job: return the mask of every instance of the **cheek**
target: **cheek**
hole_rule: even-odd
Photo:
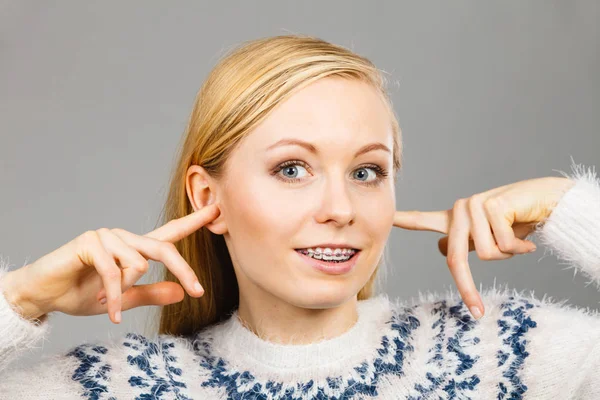
[[[383,191],[377,194],[372,193],[359,199],[356,204],[357,210],[357,216],[362,221],[361,228],[372,238],[374,242],[383,242],[381,246],[385,245],[385,242],[393,226],[393,219],[395,212],[395,197],[393,192]]]
[[[259,249],[264,249],[266,245],[273,249],[280,247],[282,243],[286,243],[286,238],[294,238],[306,217],[306,211],[302,208],[308,204],[299,200],[293,191],[282,190],[275,185],[267,183],[263,180],[256,180],[248,179],[231,185],[231,189],[226,197],[231,200],[229,205],[227,222],[229,232],[233,238],[244,238],[245,242],[253,245],[261,242]]]

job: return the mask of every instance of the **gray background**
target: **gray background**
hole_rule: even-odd
[[[0,0],[0,252],[15,268],[35,260],[89,229],[120,227],[141,235],[154,228],[165,194],[169,171],[198,88],[223,52],[245,40],[288,33],[308,33],[348,47],[368,57],[389,74],[390,90],[404,136],[404,167],[397,189],[398,209],[440,210],[450,208],[456,199],[523,179],[559,175],[555,170],[569,171],[570,157],[583,164],[600,166],[600,37],[599,32],[600,8],[596,1],[386,2],[307,1],[300,5],[288,3],[194,2],[107,1],[101,2]],[[502,261],[484,262],[471,252],[470,263],[477,285],[503,284],[568,300],[572,304],[597,308],[599,295],[594,287],[539,248],[536,253]],[[438,233],[393,230],[389,243],[390,270],[382,288],[393,297],[409,298],[425,290],[443,291],[454,286],[443,257],[437,252]],[[52,314],[52,334],[44,346],[17,362],[24,365],[36,361],[41,353],[61,352],[85,340],[114,338],[130,330],[148,332],[148,324],[158,307],[126,311],[121,326],[110,323],[107,315],[84,317]],[[152,263],[155,272],[161,264]]]

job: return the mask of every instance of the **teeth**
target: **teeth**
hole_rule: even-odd
[[[344,249],[336,248],[334,251],[330,248],[322,248],[319,247],[315,248],[311,248],[300,250],[300,252],[310,257],[317,259],[321,259],[327,261],[345,261],[352,257],[356,252],[355,250],[351,249]]]
[[[335,254],[342,253],[340,254],[351,253],[355,253],[356,251],[352,249],[346,248],[343,249],[337,248],[334,251],[330,248],[324,248],[319,247],[315,248],[307,248],[302,250],[310,252],[314,253],[329,254]]]

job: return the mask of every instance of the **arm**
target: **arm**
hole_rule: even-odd
[[[77,360],[72,357],[67,357],[61,354],[55,355],[42,356],[39,362],[26,368],[9,365],[25,353],[38,347],[48,336],[50,332],[50,326],[47,314],[39,319],[28,319],[23,317],[18,306],[8,301],[2,286],[3,278],[9,271],[9,265],[0,258],[0,400],[19,399],[78,398],[83,387],[71,378],[78,367]]]
[[[2,287],[2,279],[9,271],[9,267],[7,263],[0,259],[0,373],[14,360],[26,352],[37,347],[38,343],[48,336],[50,331],[50,326],[47,315],[39,319],[30,320],[23,317],[19,311],[19,307],[9,302],[4,295],[4,291]]]
[[[122,345],[123,340],[119,337],[105,342],[99,341],[83,343],[70,347],[67,351],[44,355],[34,364],[24,367],[11,364],[28,351],[37,348],[49,335],[51,327],[48,314],[44,314],[40,319],[23,317],[19,307],[8,301],[4,294],[2,283],[8,283],[8,279],[3,281],[3,277],[9,272],[8,264],[0,258],[0,400],[27,399],[34,399],[133,398],[133,390],[128,379],[139,373],[135,363],[127,363],[127,348]]]
[[[588,277],[600,288],[600,182],[593,168],[586,169],[573,163],[572,168],[572,174],[567,174],[561,171],[564,176],[572,179],[575,183],[562,197],[545,222],[539,226],[536,231],[542,244],[560,260],[567,263],[569,267],[581,272]]]
[[[537,398],[545,396],[557,396],[552,398],[578,399],[589,400],[600,398],[600,381],[596,373],[600,368],[600,316],[596,310],[582,309],[564,304],[558,304],[550,300],[543,300],[545,307],[536,307],[533,316],[536,326],[533,339],[528,348],[529,353],[534,355],[532,360],[533,368],[525,370],[524,381],[530,383],[527,394]],[[600,181],[593,167],[587,169],[572,163],[572,174],[560,173],[576,182],[562,197],[546,221],[536,230],[541,242],[549,252],[573,269],[582,273],[600,288]]]

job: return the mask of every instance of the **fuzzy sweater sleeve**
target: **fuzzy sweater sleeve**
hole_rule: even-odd
[[[544,307],[536,307],[532,314],[534,328],[525,354],[528,358],[523,378],[527,388],[524,398],[580,399],[585,400],[600,399],[600,380],[597,375],[600,365],[600,314],[597,309],[582,308],[567,304],[566,300],[557,302],[549,298]],[[575,273],[580,272],[600,289],[600,182],[593,167],[587,169],[572,162],[572,173],[568,174],[560,171],[562,175],[573,180],[574,184],[562,197],[547,220],[538,226],[536,234],[547,251],[554,255],[562,263],[573,269]]]
[[[41,356],[37,363],[26,367],[16,365],[13,361],[17,361],[20,357],[33,350],[42,347],[50,332],[50,318],[47,314],[42,320],[31,320],[23,318],[17,307],[7,301],[0,289],[0,400],[19,399],[25,400],[42,399],[81,399],[82,388],[71,377],[78,367],[75,357],[67,357],[63,354],[53,354]],[[9,264],[0,258],[0,280],[9,270]]]
[[[48,338],[51,330],[52,314],[48,314],[41,320],[31,320],[23,318],[17,307],[8,302],[0,289],[0,400],[82,399],[119,398],[133,398],[129,384],[122,381],[135,373],[123,360],[126,360],[126,349],[122,345],[121,337],[108,340],[74,344],[65,351],[42,355],[35,363],[27,366],[18,365],[16,361],[28,352],[41,347]],[[114,391],[116,397],[104,397],[110,382],[121,389]],[[8,263],[0,258],[0,280],[9,270]],[[105,361],[95,372],[97,358],[101,354]],[[90,375],[94,377],[94,383],[86,381]]]
[[[50,326],[47,314],[44,319],[32,321],[23,317],[16,306],[8,302],[3,293],[0,289],[0,374],[4,371],[11,362],[26,352],[36,348],[48,337],[50,330]],[[9,270],[9,264],[0,258],[0,281]]]
[[[575,183],[561,198],[551,214],[543,224],[538,226],[536,232],[545,249],[555,256],[563,263],[577,272],[581,272],[600,289],[600,182],[593,167],[586,169],[582,166],[573,163],[571,174],[560,171],[563,176],[572,179]]]

